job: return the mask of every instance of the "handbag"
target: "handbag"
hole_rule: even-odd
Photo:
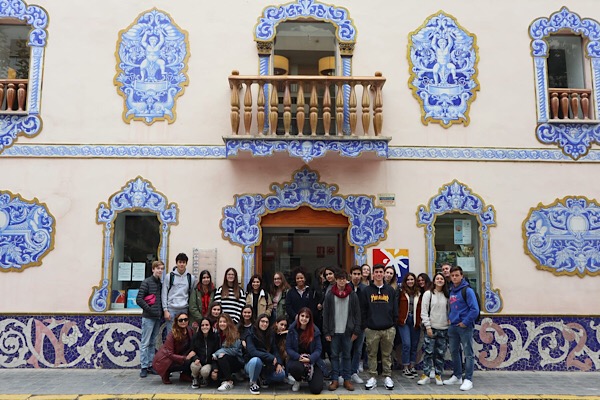
[[[150,294],[144,297],[144,301],[150,306],[154,305],[156,301],[156,297],[155,294]]]

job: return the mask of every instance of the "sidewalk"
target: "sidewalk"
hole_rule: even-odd
[[[600,400],[600,374],[596,372],[501,372],[475,371],[474,380],[474,388],[468,392],[461,392],[458,386],[417,385],[416,379],[408,379],[395,373],[393,377],[395,385],[394,391],[384,389],[380,378],[377,389],[368,391],[364,390],[364,385],[355,385],[355,392],[349,392],[341,387],[332,393],[325,388],[320,396],[312,396],[304,384],[298,393],[292,392],[289,385],[283,384],[263,389],[258,397],[249,394],[247,382],[237,382],[234,389],[226,393],[217,392],[215,387],[191,390],[190,383],[179,382],[178,375],[174,374],[172,385],[164,385],[158,376],[152,375],[144,379],[139,378],[137,369],[108,370],[60,369],[0,369],[0,400],[22,400],[30,398],[39,400],[76,399],[84,400],[125,399],[223,399],[245,400],[251,398],[263,399],[267,398],[280,400],[313,398],[346,400],[355,399],[546,399],[572,399],[576,396],[588,396]],[[105,395],[103,396],[83,396],[85,395]]]

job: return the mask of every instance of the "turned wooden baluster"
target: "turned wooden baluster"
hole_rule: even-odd
[[[370,98],[369,91],[368,82],[362,82],[363,89],[362,104],[362,124],[365,137],[369,133],[370,119],[370,115],[369,111],[370,107]]]
[[[337,86],[336,109],[336,119],[337,135],[339,136],[343,135],[343,122],[344,122],[343,118],[344,98],[343,87],[342,82],[339,82]]]
[[[5,91],[5,87],[4,83],[0,83],[0,109],[2,105],[3,104]]]
[[[239,109],[240,109],[239,102],[239,89],[240,89],[238,84],[233,81],[230,85],[231,93],[231,97],[230,101],[231,107],[230,118],[232,131],[232,135],[237,135],[239,127],[240,120]],[[239,75],[239,71],[232,71],[232,75]]]
[[[24,83],[19,83],[17,92],[18,106],[18,111],[24,111],[25,106],[26,92],[26,84]]]
[[[13,106],[16,92],[14,83],[8,83],[7,96],[7,106],[6,111],[13,111]]]
[[[284,127],[285,135],[289,136],[290,132],[291,122],[291,99],[290,86],[289,81],[285,81],[284,95],[283,102],[284,107],[283,116]]]
[[[246,135],[250,135],[252,120],[252,96],[251,89],[252,81],[246,81],[245,84],[244,107],[244,126]]]
[[[577,93],[572,93],[571,96],[571,107],[573,118],[574,119],[579,119],[578,115],[579,109],[579,97]]]
[[[318,119],[318,99],[317,95],[316,82],[311,82],[310,110],[309,119],[311,131],[311,136],[316,136],[316,132]]]
[[[556,119],[554,118],[558,118],[559,100],[559,94],[554,92],[552,93],[551,94],[551,102],[550,100],[551,106],[551,114],[552,112],[551,118]]]
[[[328,83],[325,83],[325,90],[323,100],[323,123],[325,136],[330,136],[331,116],[331,97]]]
[[[589,117],[589,95],[586,93],[582,93],[581,96],[581,105],[583,117],[584,119],[588,119]]]
[[[349,119],[350,127],[350,131],[351,135],[355,135],[356,131],[357,119],[357,115],[356,111],[357,107],[357,100],[355,87],[355,83],[353,81],[350,85],[349,111],[350,115]]]
[[[258,134],[264,134],[265,112],[265,95],[264,93],[265,89],[265,85],[264,81],[260,81],[259,83],[257,103],[257,114]]]
[[[374,108],[373,113],[374,117],[374,130],[375,136],[379,136],[382,131],[383,120],[382,107],[383,106],[381,85],[377,84],[377,82],[375,87],[374,102]],[[376,72],[374,76],[382,76],[381,72]]]
[[[568,96],[569,98],[569,94],[564,92],[560,94],[561,99],[560,100],[561,110],[563,115],[563,119],[569,119],[569,112],[568,108],[569,102]]]
[[[298,88],[296,104],[297,104],[296,111],[296,119],[298,131],[298,135],[302,135],[303,133],[305,118],[305,111],[304,109],[305,103],[303,86],[303,82],[298,82]]]
[[[270,134],[275,137],[276,134],[278,118],[278,94],[276,85],[271,85],[270,106],[269,120],[270,128]]]

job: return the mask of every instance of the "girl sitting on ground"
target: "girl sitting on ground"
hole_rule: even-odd
[[[221,348],[212,354],[212,358],[218,364],[219,375],[222,380],[222,384],[218,387],[218,391],[227,391],[232,389],[234,385],[232,374],[243,368],[242,347],[238,332],[231,318],[228,314],[223,314],[219,317],[218,324],[218,331],[221,341]]]
[[[155,355],[153,360],[152,367],[161,378],[164,384],[170,384],[172,383],[169,377],[171,372],[181,371],[180,380],[185,381],[191,381],[191,372],[190,368],[191,360],[195,355],[195,352],[191,350],[193,331],[189,326],[189,319],[187,313],[180,313],[175,316],[172,331],[168,333],[165,342]]]
[[[213,366],[212,354],[216,352],[220,347],[220,342],[219,337],[213,330],[209,319],[203,317],[199,323],[199,330],[194,336],[192,340],[192,350],[195,354],[191,359],[192,388],[206,387],[210,379],[211,372],[215,369]]]

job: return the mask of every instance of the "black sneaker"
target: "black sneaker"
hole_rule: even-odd
[[[265,379],[261,377],[259,377],[259,382],[258,382],[260,387],[263,388],[269,388],[269,385]]]
[[[199,387],[199,383],[197,378],[193,376],[192,383],[191,387],[194,389],[198,389]]]
[[[200,377],[199,384],[200,387],[206,387],[208,386],[208,382],[202,377]]]
[[[139,376],[141,377],[139,378],[146,378],[148,374],[148,370],[145,368],[141,368]]]
[[[251,394],[255,395],[259,395],[260,393],[260,387],[256,383],[252,383],[254,384],[251,384],[249,389]]]

